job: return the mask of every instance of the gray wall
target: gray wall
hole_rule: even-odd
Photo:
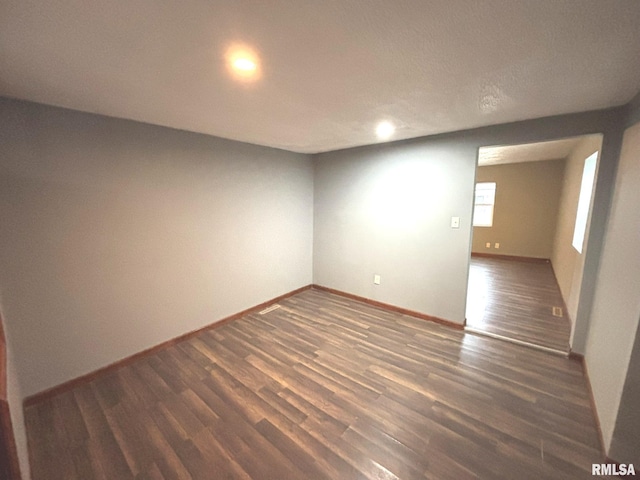
[[[640,410],[638,406],[640,402],[640,319],[636,331],[635,340],[633,344],[631,356],[628,366],[623,389],[620,400],[615,427],[613,432],[609,456],[618,462],[640,464]],[[627,126],[632,126],[640,121],[640,94],[638,94],[628,106]],[[632,253],[637,253],[636,247]]]
[[[466,286],[469,248],[469,221],[471,214],[475,168],[475,147],[461,142],[455,145],[445,142],[423,140],[323,154],[315,157],[314,283],[348,292],[459,323],[464,322],[464,300],[459,294]],[[449,228],[451,215],[461,217],[461,229]],[[373,274],[381,274],[381,285],[373,285]]]
[[[28,396],[292,290],[311,283],[313,167],[308,156],[159,127],[0,98],[0,226],[0,298],[23,395]]]
[[[609,221],[603,248],[595,292],[585,355],[606,447],[610,446],[626,375],[640,316],[640,248],[638,229],[640,224],[640,170],[640,122],[625,131]]]
[[[640,466],[640,349],[640,327],[636,331],[635,340],[622,394],[609,454],[611,458],[621,463],[632,463]]]
[[[528,143],[602,132],[605,136],[595,196],[592,223],[585,263],[582,292],[576,317],[576,335],[581,342],[576,350],[583,353],[601,244],[619,152],[622,128],[622,108],[604,111],[547,118],[381,145],[344,150],[315,156],[314,282],[322,285],[460,323],[464,321],[469,253],[471,249],[471,218],[474,182],[478,148],[482,146]],[[451,230],[450,216],[461,216],[460,230]],[[373,285],[373,274],[381,274],[381,285]]]
[[[626,106],[626,126],[628,127],[633,125],[636,123],[640,122],[640,91]]]
[[[309,156],[249,145],[180,131],[0,98],[0,226],[0,295],[9,349],[9,399],[24,479],[28,478],[27,450],[21,405],[23,398],[312,282],[313,169]]]
[[[564,160],[549,160],[482,166],[477,169],[476,182],[496,182],[496,199],[494,210],[493,225],[489,227],[474,227],[472,251],[477,252],[550,259],[552,253],[556,228],[556,221],[560,196],[562,189],[565,164]],[[495,242],[500,243],[500,249],[495,249]],[[485,243],[490,243],[491,247],[487,248]]]

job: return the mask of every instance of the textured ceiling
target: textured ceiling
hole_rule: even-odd
[[[0,7],[0,95],[157,124],[300,152],[318,152],[377,142],[374,131],[376,122],[385,119],[397,124],[394,140],[557,114],[597,109],[624,104],[640,90],[640,0],[321,0],[167,0],[2,0]],[[253,47],[261,58],[261,78],[253,83],[238,83],[229,76],[224,64],[225,49],[235,42]]]
[[[518,145],[500,146],[483,147],[479,149],[478,164],[480,166],[496,165],[500,164],[550,160],[555,160],[567,158],[572,151],[585,137],[575,137],[560,140]]]

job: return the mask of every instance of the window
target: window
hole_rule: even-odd
[[[576,217],[574,233],[572,244],[575,249],[580,253],[582,253],[592,195],[596,171],[598,151],[585,159]]]
[[[495,200],[496,184],[495,182],[476,183],[473,222],[473,227],[491,227],[493,223],[493,217]]]

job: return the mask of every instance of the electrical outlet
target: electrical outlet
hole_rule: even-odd
[[[491,243],[489,242],[486,243],[486,248],[491,248]]]
[[[494,246],[496,248],[494,249],[499,249],[500,247],[500,243],[496,242]]]
[[[374,277],[374,284],[379,285],[380,285],[381,281],[381,276],[377,274],[375,274]]]

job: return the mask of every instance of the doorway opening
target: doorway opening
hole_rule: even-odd
[[[565,355],[569,353],[580,292],[592,202],[603,135],[590,135],[529,144],[481,147],[479,151],[476,178],[472,246],[467,295],[466,318],[468,331],[502,339]]]

